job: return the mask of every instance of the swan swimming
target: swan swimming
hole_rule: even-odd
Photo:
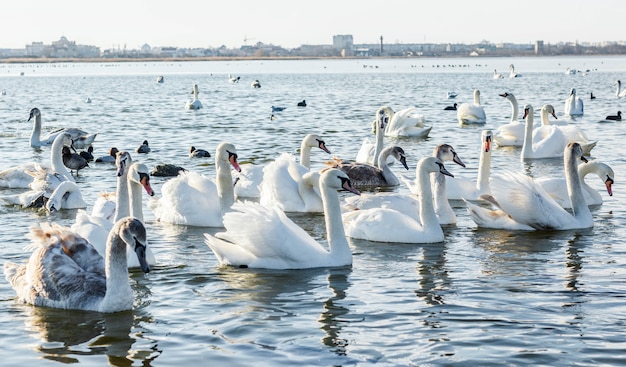
[[[177,176],[168,180],[163,184],[161,198],[149,201],[148,205],[159,222],[191,226],[223,227],[223,214],[229,210],[235,200],[232,175],[230,169],[231,165],[237,172],[241,170],[237,162],[237,153],[234,144],[222,142],[217,146],[215,159],[216,175],[215,181],[193,171],[182,172]]]
[[[98,133],[90,134],[78,128],[62,128],[54,130],[42,137],[41,134],[42,123],[41,112],[37,107],[31,109],[28,121],[32,119],[34,120],[33,129],[31,133],[30,142],[31,147],[39,147],[52,145],[56,137],[61,133],[69,133],[71,137],[71,145],[75,148],[80,149],[85,148],[93,143]]]
[[[519,110],[518,101],[513,93],[506,92],[498,95],[503,97],[510,103],[512,111],[511,114],[511,119],[509,123],[499,126],[493,135],[494,143],[498,146],[522,146],[523,144],[525,128],[525,124],[519,121],[518,122]]]
[[[193,100],[189,101],[186,102],[185,107],[188,110],[198,110],[203,108],[203,104],[199,101],[198,96],[199,92],[197,84],[193,84],[192,88]]]
[[[524,140],[520,156],[522,160],[525,159],[537,159],[561,157],[568,142],[567,138],[561,130],[556,126],[549,126],[549,132],[541,140],[533,141],[533,136],[534,110],[532,105],[526,105],[524,109],[524,115],[523,117],[526,121]]]
[[[267,207],[254,202],[235,203],[231,212],[225,214],[224,219],[225,232],[218,233],[214,236],[205,233],[205,242],[213,252],[221,265],[255,268],[282,269],[295,269],[348,266],[352,264],[352,254],[345,235],[341,215],[338,190],[347,190],[359,196],[359,191],[352,186],[349,177],[342,171],[333,168],[324,170],[321,174],[319,184],[323,200],[328,249],[315,240],[304,230],[293,222],[277,207]]]
[[[446,191],[447,199],[452,200],[477,200],[481,195],[490,193],[490,172],[493,134],[491,130],[484,130],[481,134],[481,140],[478,173],[476,181],[471,180],[457,175],[453,177],[445,178],[446,182]]]
[[[409,170],[406,160],[406,154],[402,148],[398,146],[390,146],[383,149],[378,159],[378,167],[369,164],[354,162],[344,162],[336,158],[328,164],[345,172],[350,178],[354,186],[358,188],[368,187],[367,188],[396,186],[401,182],[388,166],[387,160],[391,156],[400,162],[405,169]]]
[[[564,114],[568,116],[584,116],[584,104],[581,98],[576,95],[576,88],[571,88],[570,93],[568,97],[565,101],[564,108]]]
[[[347,236],[354,238],[380,242],[419,243],[434,243],[444,241],[444,234],[435,211],[433,200],[430,177],[431,173],[443,174],[453,176],[445,168],[442,162],[437,157],[424,157],[417,164],[417,180],[419,207],[419,221],[415,221],[415,217],[390,208],[379,208],[351,211],[343,214],[343,221]]]
[[[54,223],[50,224],[43,223],[31,229],[30,235],[35,249],[26,264],[21,265],[5,261],[4,270],[5,276],[16,292],[19,301],[37,306],[65,309],[79,309],[107,313],[133,309],[134,297],[129,280],[126,246],[132,248],[141,265],[142,272],[148,273],[150,268],[145,259],[146,230],[140,220],[126,217],[116,223],[107,239],[106,254],[104,258],[96,251],[90,243],[69,229]]]
[[[413,107],[406,108],[396,112],[390,107],[384,106],[379,109],[379,111],[383,110],[387,117],[388,121],[385,124],[384,132],[387,137],[402,137],[423,138],[427,138],[433,126],[426,126],[424,116],[420,114],[417,108]],[[377,114],[377,119],[372,122],[372,130],[375,131],[375,125],[378,120],[378,112]]]
[[[619,79],[615,81],[614,85],[616,85],[616,96],[617,98],[621,98],[626,97],[626,88],[625,90],[621,90],[621,79],[620,81]]]
[[[577,162],[581,160],[586,163],[587,159],[583,155],[582,147],[577,143],[568,143],[563,155],[564,161],[565,177],[568,195],[572,204],[571,213],[563,208],[534,180],[530,177],[520,173],[508,172],[493,177],[491,183],[493,195],[487,195],[482,197],[497,206],[500,210],[491,210],[465,201],[472,220],[480,227],[515,230],[562,230],[583,229],[593,227],[593,218],[584,197],[582,185],[578,171]]]
[[[569,142],[578,142],[582,147],[585,155],[589,155],[591,151],[596,145],[598,141],[590,141],[585,133],[575,125],[569,124],[565,121],[562,122],[550,121],[549,116],[555,117],[553,118],[558,120],[553,105],[547,104],[540,109],[541,121],[541,125],[533,129],[533,142],[538,143],[551,134],[553,129],[558,129],[564,134]]]
[[[457,109],[457,120],[461,126],[465,125],[482,124],[486,124],[486,116],[484,108],[481,104],[480,99],[480,91],[476,88],[473,93],[474,103],[462,103]]]
[[[374,164],[378,162],[378,157],[384,146],[385,127],[389,120],[389,116],[385,112],[384,106],[377,110],[375,124],[374,122],[376,139],[373,144],[368,138],[364,138],[362,145],[357,154],[355,161],[362,163]]]

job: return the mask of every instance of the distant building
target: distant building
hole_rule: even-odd
[[[538,55],[542,55],[544,52],[544,42],[541,40],[539,40],[535,42],[535,54]]]
[[[354,52],[353,37],[352,35],[333,35],[333,47],[341,53],[341,56],[354,56]]]

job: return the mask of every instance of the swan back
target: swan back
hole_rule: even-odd
[[[485,111],[483,107],[480,102],[480,91],[476,88],[473,93],[474,103],[465,103],[461,104],[457,110],[457,119],[460,125],[471,124],[482,124],[486,123],[486,116]]]
[[[401,162],[404,168],[408,170],[408,166],[406,162],[406,156],[403,149],[398,146],[390,146],[383,149],[378,160],[378,167],[363,163],[351,163],[335,162],[335,167],[340,169],[346,173],[350,178],[355,186],[359,188],[368,187],[378,187],[395,186],[399,185],[399,180],[389,167],[387,161],[390,156]]]
[[[73,209],[84,208],[87,206],[84,200],[77,184],[69,181],[64,181],[57,186],[46,203],[46,208],[47,212],[52,213],[62,209]]]

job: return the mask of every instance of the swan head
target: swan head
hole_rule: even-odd
[[[585,163],[588,163],[588,159],[584,156],[582,147],[579,143],[575,142],[571,142],[566,146],[564,154],[564,159],[566,163],[568,160],[568,156],[573,156],[577,159],[581,159],[580,160]]]
[[[321,137],[315,134],[309,134],[304,138],[303,142],[305,146],[312,147],[317,147],[322,150],[329,154],[331,153],[329,149],[327,148],[325,143],[321,138]]]
[[[120,176],[124,175],[125,170],[129,168],[132,162],[132,159],[130,153],[126,151],[119,151],[116,156],[116,157],[117,177],[122,177]]]
[[[614,84],[615,85],[621,86],[621,79],[620,81],[619,79],[615,81]]]
[[[237,172],[241,172],[241,169],[237,161],[238,156],[234,145],[230,143],[222,143],[217,146],[216,152],[216,161],[227,161]]]
[[[525,119],[529,116],[533,116],[534,112],[534,108],[532,107],[533,106],[528,104],[524,106],[524,114],[522,118]]]
[[[576,94],[576,90],[575,88],[571,88],[570,92],[570,96],[575,96]]]
[[[404,151],[401,147],[397,146],[393,146],[395,147],[392,147],[390,155],[392,156],[402,164],[406,170],[410,170],[406,162],[406,155]]]
[[[443,162],[439,158],[430,156],[432,157],[425,157],[420,160],[417,165],[417,172],[424,172],[428,174],[438,172],[447,176],[454,177],[454,175],[449,172],[445,167]]]
[[[441,144],[434,148],[434,156],[438,158],[442,161],[452,161],[457,164],[463,167],[467,167],[462,161],[452,146],[448,144]]]
[[[390,118],[385,109],[385,107],[380,107],[377,111],[376,117],[379,129],[383,130],[389,121],[389,117]]]
[[[119,235],[119,236],[126,244],[128,246],[132,248],[136,254],[140,265],[141,270],[145,273],[150,273],[150,268],[146,258],[146,250],[147,244],[145,227],[139,219],[130,217],[126,217],[121,219],[116,223],[111,231]]]
[[[360,196],[360,193],[352,184],[350,179],[346,173],[339,169],[333,168],[328,168],[321,171],[320,178],[320,184],[330,189],[338,191],[341,190],[346,190]]]
[[[27,121],[30,121],[32,118],[40,116],[41,114],[39,109],[35,107],[30,110],[29,117]]]
[[[144,189],[149,196],[154,196],[155,194],[154,190],[151,188],[149,171],[146,165],[141,163],[134,163],[130,168],[128,172],[129,176],[132,181],[140,184]]]
[[[482,135],[483,151],[487,153],[491,151],[492,145],[493,134],[491,130],[483,130]]]
[[[553,106],[549,104],[547,104],[542,107],[542,112],[544,112],[551,115],[556,119],[558,119],[558,117],[556,115],[555,110]]]
[[[516,98],[513,93],[506,92],[498,95],[502,97],[503,97],[510,101],[516,101]]]

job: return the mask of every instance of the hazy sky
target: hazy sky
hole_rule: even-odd
[[[382,35],[385,43],[476,43],[480,41],[525,43],[543,40],[547,43],[566,41],[592,42],[626,40],[622,19],[626,14],[626,1],[610,0],[595,0],[590,2],[554,0],[501,1],[435,0],[388,0],[382,1],[360,0],[324,0],[302,1],[274,0],[106,0],[100,2],[79,0],[2,0],[0,11],[0,48],[23,48],[35,40],[49,44],[63,36],[79,44],[94,45],[104,49],[122,47],[137,49],[147,42],[150,46],[211,47],[225,46],[234,47],[259,42],[291,48],[306,44],[331,44],[333,35],[352,34],[356,43],[377,43]]]

